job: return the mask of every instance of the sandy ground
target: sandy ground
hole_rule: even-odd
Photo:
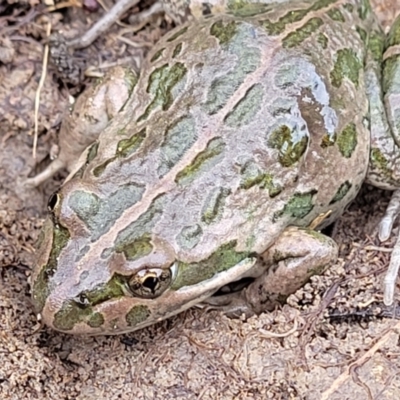
[[[47,198],[65,176],[61,174],[37,190],[21,189],[16,182],[38,168],[32,157],[32,143],[34,96],[41,76],[45,27],[51,21],[54,31],[61,30],[72,37],[99,18],[102,12],[89,13],[77,7],[48,14],[41,12],[43,6],[32,0],[11,5],[12,0],[0,2],[0,69],[0,111],[1,129],[0,140],[0,399],[317,399],[400,399],[399,364],[400,322],[394,317],[398,309],[388,310],[381,307],[383,278],[398,227],[389,242],[381,244],[377,238],[376,227],[389,199],[389,193],[366,187],[335,227],[334,236],[341,248],[339,261],[323,276],[316,277],[293,296],[283,308],[245,321],[229,319],[220,313],[194,309],[142,331],[114,337],[76,337],[60,334],[45,328],[39,330],[31,305],[28,282],[34,253],[34,244],[45,214]],[[124,31],[127,38],[137,46],[115,39],[125,27],[114,26],[111,31],[88,49],[74,54],[76,64],[86,62],[85,68],[117,58],[140,59],[143,53],[170,25],[160,17],[137,33]],[[54,68],[50,66],[42,90],[39,120],[38,160],[47,163],[46,156],[56,141],[56,133],[70,94],[76,95],[90,79],[78,84],[56,75]],[[384,25],[388,26],[400,9],[395,0],[375,0],[376,8]]]

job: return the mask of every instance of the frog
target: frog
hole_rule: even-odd
[[[71,171],[63,184],[48,200],[49,214],[43,226],[31,280],[33,304],[40,320],[53,329],[69,334],[110,335],[126,333],[147,327],[199,304],[207,304],[234,316],[250,316],[274,309],[315,275],[322,274],[338,258],[338,245],[321,230],[336,221],[356,196],[364,182],[393,191],[393,197],[380,225],[380,237],[388,237],[400,208],[399,204],[398,131],[400,127],[400,57],[400,17],[395,21],[386,39],[367,0],[343,0],[217,1],[209,3],[171,3],[165,0],[163,4],[180,24],[163,37],[148,54],[138,76],[119,70],[120,83],[126,82],[127,87],[112,116],[101,125],[99,136],[82,151],[76,162],[69,164]],[[391,302],[399,257],[394,253],[386,280],[385,300]],[[241,282],[247,282],[239,291],[230,289]],[[195,9],[201,10],[199,17],[190,17]],[[85,110],[74,109],[80,117]]]

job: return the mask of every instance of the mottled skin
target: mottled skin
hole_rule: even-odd
[[[366,1],[320,0],[316,1],[288,1],[278,5],[230,3],[229,12],[185,24],[166,35],[151,51],[127,103],[101,134],[98,141],[84,152],[65,184],[49,201],[50,215],[45,224],[33,278],[33,298],[37,311],[48,326],[68,333],[113,334],[136,330],[166,318],[207,299],[221,287],[246,277],[256,279],[244,291],[209,301],[235,313],[257,313],[273,307],[305,283],[310,276],[323,271],[337,256],[336,243],[316,231],[334,221],[354,198],[367,174],[370,150],[368,94],[372,96],[372,87],[365,84],[366,75],[377,78],[380,60],[372,60],[365,33],[377,28]],[[317,227],[312,224],[318,217],[322,221]],[[380,175],[373,183],[383,185]]]

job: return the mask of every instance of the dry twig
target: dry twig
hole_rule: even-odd
[[[34,114],[34,135],[32,155],[34,159],[36,159],[36,155],[38,135],[38,118],[40,102],[40,95],[45,81],[47,70],[49,50],[49,46],[47,43],[44,47],[43,61],[42,66],[42,72],[38,87],[36,91],[35,97]],[[48,38],[50,35],[52,25],[49,21],[46,28],[46,34]]]

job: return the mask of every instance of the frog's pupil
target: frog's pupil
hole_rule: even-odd
[[[158,280],[158,278],[153,277],[149,277],[145,279],[143,283],[143,286],[147,288],[153,293],[155,292],[157,286]]]

